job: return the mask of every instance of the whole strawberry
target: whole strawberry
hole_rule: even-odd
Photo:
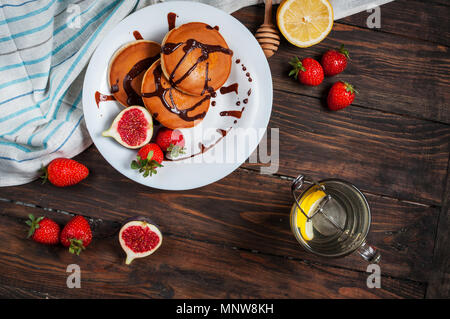
[[[353,86],[346,82],[339,81],[332,85],[328,95],[327,102],[329,109],[334,111],[342,109],[350,105],[354,100],[356,91]]]
[[[305,85],[314,86],[321,84],[324,78],[324,72],[322,67],[319,62],[311,58],[306,58],[300,61],[298,57],[295,57],[288,63],[294,68],[290,71],[289,76],[293,76],[301,83]]]
[[[57,158],[52,160],[47,167],[42,169],[45,175],[41,176],[44,184],[48,180],[54,185],[60,187],[64,187],[73,185],[78,183],[84,179],[89,175],[89,171],[87,167],[80,163],[74,160],[65,158]]]
[[[183,134],[178,130],[172,130],[167,128],[163,128],[158,131],[158,133],[156,138],[156,142],[160,147],[163,152],[168,152],[169,158],[176,158],[181,154],[185,154],[185,142]]]
[[[60,241],[63,246],[68,247],[70,253],[78,255],[91,243],[92,239],[92,234],[91,229],[89,224],[85,218],[81,216],[76,216],[70,220],[63,229],[60,236]]]
[[[140,174],[142,172],[144,177],[152,176],[152,175],[157,173],[157,167],[164,167],[161,164],[164,158],[164,155],[161,149],[157,144],[153,143],[149,143],[143,147],[139,150],[137,156],[137,160],[133,160],[131,163],[131,168],[139,170]]]
[[[344,48],[342,44],[339,50],[330,50],[325,53],[322,57],[321,62],[324,72],[325,76],[333,76],[343,72],[347,65],[347,61],[349,58],[349,54],[348,50]]]
[[[60,229],[59,225],[52,220],[45,217],[41,217],[35,218],[33,214],[28,214],[29,220],[26,221],[26,224],[30,227],[27,238],[30,238],[34,241],[39,243],[51,245],[59,243],[59,239]]]

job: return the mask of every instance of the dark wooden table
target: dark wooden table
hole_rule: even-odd
[[[61,189],[35,181],[26,185],[0,189],[0,296],[43,298],[103,297],[198,298],[416,298],[449,297],[449,246],[448,242],[450,193],[449,162],[450,121],[449,92],[449,25],[450,9],[448,1],[402,0],[387,4],[381,8],[381,29],[368,29],[366,20],[370,13],[365,12],[337,21],[330,35],[320,44],[307,49],[296,48],[283,40],[279,51],[270,60],[274,86],[274,100],[270,128],[280,128],[280,168],[276,175],[260,175],[259,165],[246,163],[229,176],[211,185],[190,191],[172,192],[151,189],[128,180],[106,163],[94,146],[75,158],[90,168],[91,173],[88,179],[71,188]],[[291,181],[299,172],[315,179],[335,177],[350,181],[364,191],[372,209],[372,226],[368,240],[381,249],[381,289],[368,289],[366,266],[357,254],[341,259],[324,259],[308,253],[299,246],[290,231],[289,213],[292,202],[289,191]],[[25,239],[26,227],[24,221],[29,213],[51,216],[62,225],[76,213],[88,217],[94,232],[94,241],[80,257],[74,256],[61,247],[46,247]],[[316,88],[303,87],[288,77],[288,61],[293,55],[319,57],[326,49],[336,47],[342,43],[351,51],[352,59],[346,71]],[[162,247],[151,257],[135,261],[131,266],[124,265],[124,256],[118,244],[117,233],[122,220],[134,215],[147,215],[160,225],[165,237]],[[324,106],[323,96],[337,78],[356,85],[360,93],[352,106],[340,112],[328,112]],[[233,14],[253,32],[262,21],[263,7],[255,6],[243,9]],[[68,289],[66,267],[73,262],[81,266],[81,289]]]

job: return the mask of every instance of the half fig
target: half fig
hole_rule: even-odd
[[[122,227],[119,233],[119,241],[122,248],[127,255],[125,263],[128,265],[136,258],[142,258],[150,255],[156,251],[161,245],[163,237],[159,229],[151,220],[144,217],[136,217],[127,221]]]
[[[116,117],[112,123],[110,128],[102,133],[102,136],[108,137],[112,137],[123,146],[132,149],[140,148],[146,144],[151,140],[153,133],[153,124],[152,117],[148,111],[144,107],[138,106],[131,106],[121,111]]]

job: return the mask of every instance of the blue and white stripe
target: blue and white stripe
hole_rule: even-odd
[[[24,0],[20,1],[8,0],[0,0],[0,186],[4,186],[25,183],[36,178],[38,169],[54,158],[60,156],[73,157],[91,144],[83,119],[81,104],[83,70],[95,48],[106,33],[116,24],[134,9],[139,0]],[[72,21],[81,21],[79,27],[72,27]],[[69,6],[75,6],[75,10],[67,10]]]

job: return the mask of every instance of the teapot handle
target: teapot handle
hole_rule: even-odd
[[[304,175],[300,174],[301,175],[298,175],[292,183],[291,186],[291,193],[297,207],[304,216],[309,220],[310,217],[304,212],[298,200],[299,200],[300,195],[299,197],[297,197],[296,192],[299,192],[300,190],[303,186],[305,182],[304,177],[305,179]]]

